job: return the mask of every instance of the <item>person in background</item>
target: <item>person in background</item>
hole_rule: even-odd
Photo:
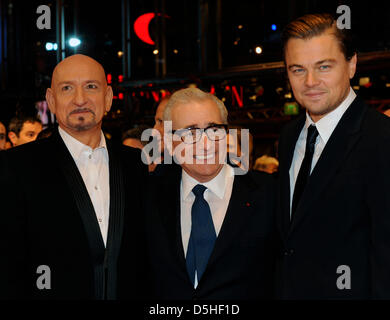
[[[36,140],[37,136],[42,130],[42,124],[39,118],[32,116],[25,116],[23,115],[12,118],[8,126],[8,136],[11,142],[13,147],[25,144]]]
[[[269,174],[272,174],[278,171],[279,163],[279,161],[275,158],[270,156],[264,155],[258,158],[257,158],[253,167],[253,170],[256,170],[265,172]]]
[[[0,151],[6,149],[6,128],[2,122],[0,122]]]
[[[160,102],[157,107],[154,120],[155,120],[154,127],[152,127],[158,131],[158,140],[157,138],[158,145],[158,149],[160,154],[159,158],[159,162],[157,165],[155,160],[149,167],[151,175],[158,175],[163,174],[164,170],[169,170],[171,167],[164,164],[164,152],[165,148],[164,141],[164,125],[163,114],[170,97],[170,95],[166,95]]]
[[[134,148],[138,148],[144,152],[143,148],[148,144],[148,141],[142,141],[142,135],[145,130],[149,129],[149,127],[145,125],[141,125],[137,127],[126,131],[125,131],[122,136],[122,141],[123,145]],[[155,170],[156,164],[152,162],[152,163],[148,164],[148,169],[149,173],[153,172]],[[149,157],[150,156],[145,153],[145,160],[149,162]]]
[[[254,146],[253,141],[253,136],[248,130],[248,150],[244,150],[242,146],[242,131],[244,128],[237,126],[229,126],[229,132],[227,136],[227,141],[228,161],[232,166],[239,167],[246,171],[251,170],[253,163],[253,150]],[[236,134],[233,134],[233,130],[235,130]]]
[[[122,134],[122,144],[131,147],[141,149],[149,142],[147,141],[143,141],[141,140],[142,134],[145,130],[149,128],[148,126],[144,125],[140,125],[140,126],[130,129],[126,131]]]

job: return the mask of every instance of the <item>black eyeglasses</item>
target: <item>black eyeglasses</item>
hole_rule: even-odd
[[[172,133],[180,137],[183,142],[187,144],[193,144],[197,142],[201,139],[204,131],[209,139],[209,140],[213,141],[217,141],[221,140],[225,138],[227,134],[228,124],[214,124],[204,128],[195,128],[197,127],[174,130],[173,129]]]

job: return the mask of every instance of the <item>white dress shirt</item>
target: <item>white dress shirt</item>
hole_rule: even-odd
[[[325,146],[337,125],[343,115],[355,98],[357,96],[351,87],[349,93],[349,94],[339,106],[316,122],[314,123],[308,113],[306,111],[306,121],[301,131],[295,146],[294,154],[289,172],[290,182],[290,217],[291,213],[292,202],[295,184],[305,153],[307,132],[310,125],[315,125],[319,133],[317,137],[312,162],[311,173],[320,157]]]
[[[95,211],[97,219],[105,246],[106,244],[108,231],[110,199],[109,176],[109,158],[105,138],[103,133],[101,133],[101,139],[98,147],[93,150],[92,148],[82,143],[70,135],[59,127],[59,133],[76,164],[86,187]]]
[[[234,177],[234,169],[225,163],[218,175],[208,182],[202,183],[199,182],[190,176],[182,169],[182,177],[180,189],[181,209],[181,230],[182,240],[185,256],[187,253],[188,244],[191,232],[191,211],[195,196],[191,190],[198,184],[204,185],[207,188],[204,193],[204,198],[209,204],[216,235],[218,236],[225,217],[232,192]],[[197,286],[197,276],[195,282],[195,289]]]

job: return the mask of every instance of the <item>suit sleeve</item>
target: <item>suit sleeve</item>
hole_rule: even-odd
[[[25,227],[24,204],[21,192],[22,187],[12,169],[10,165],[5,152],[0,152],[0,191],[1,215],[0,250],[1,254],[0,273],[0,299],[5,299],[26,298],[26,281],[25,240],[24,225]]]

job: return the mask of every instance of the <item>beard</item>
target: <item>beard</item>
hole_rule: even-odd
[[[71,112],[67,117],[67,126],[70,128],[79,132],[88,130],[94,127],[98,124],[95,113],[90,109],[88,108],[83,108],[82,110],[78,109]],[[81,111],[86,111],[89,113],[77,114]]]

